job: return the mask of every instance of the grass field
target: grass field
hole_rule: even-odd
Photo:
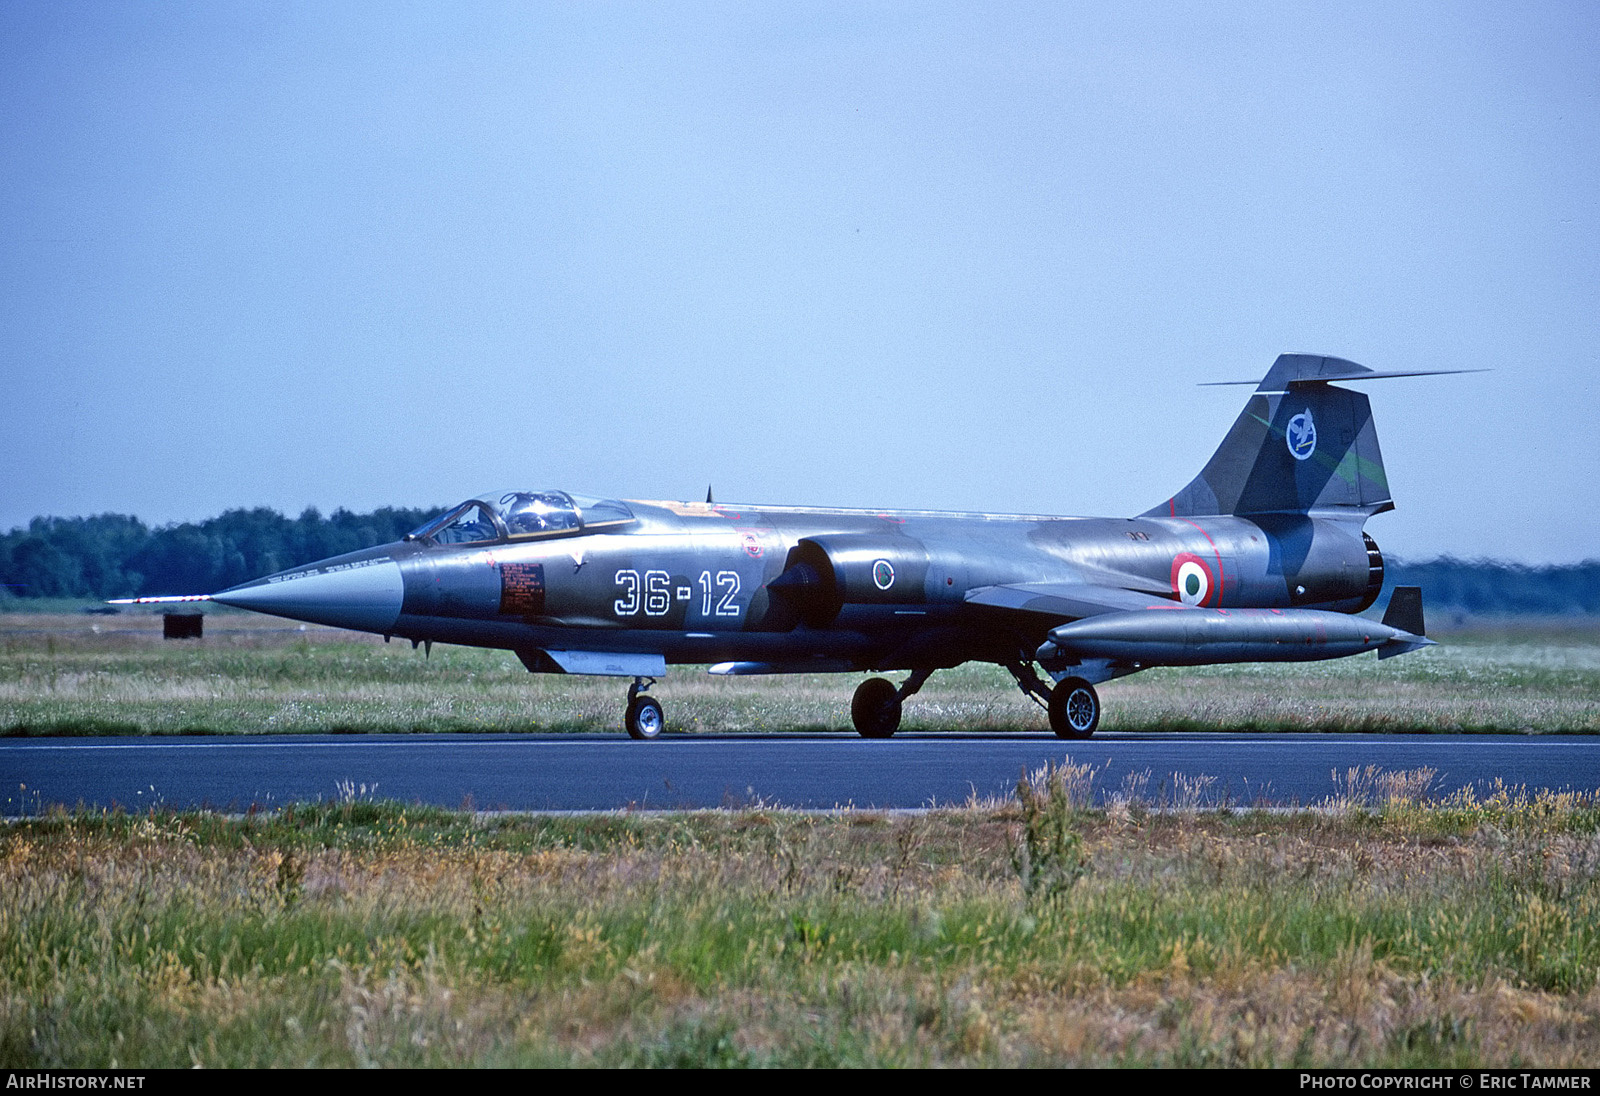
[[[80,613],[0,614],[0,734],[230,734],[350,731],[610,731],[619,727],[623,688],[617,680],[529,675],[511,653],[437,645],[428,659],[405,643],[241,613],[208,614],[206,638],[196,641],[162,641],[156,615],[86,616]],[[1419,731],[1600,733],[1600,621],[1508,621],[1443,633],[1444,645],[1382,662],[1371,655],[1323,663],[1150,670],[1102,687],[1106,730]],[[666,707],[669,733],[849,729],[848,700],[859,675],[807,675],[730,679],[711,678],[697,668],[675,668],[656,690]],[[938,673],[905,708],[904,729],[997,730],[1042,728],[1045,718],[998,667],[968,666]]]
[[[60,814],[0,828],[0,1066],[599,1065],[1129,1065],[1600,1066],[1600,808],[1591,796],[1417,801],[1427,774],[1366,774],[1374,798],[1295,814],[1147,812],[1136,800],[1083,812],[1073,769],[1037,776],[1022,799],[909,816],[710,812],[683,815],[495,818],[362,801],[299,807],[268,816]]]

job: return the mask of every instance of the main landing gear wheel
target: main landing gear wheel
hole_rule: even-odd
[[[1048,708],[1050,725],[1057,736],[1066,739],[1087,739],[1095,732],[1100,716],[1100,704],[1096,691],[1087,681],[1079,678],[1066,678],[1055,685],[1050,694]]]
[[[901,716],[901,705],[898,689],[889,681],[883,678],[869,678],[859,685],[853,696],[851,712],[853,724],[860,735],[867,738],[890,738],[899,726]]]

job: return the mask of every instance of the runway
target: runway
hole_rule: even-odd
[[[844,734],[670,736],[646,743],[608,735],[422,735],[36,739],[0,739],[0,814],[35,814],[53,807],[270,809],[289,802],[356,796],[479,810],[658,810],[766,805],[797,808],[926,808],[1009,794],[1022,771],[1067,759],[1094,767],[1097,797],[1133,787],[1148,803],[1243,807],[1313,805],[1338,792],[1348,769],[1435,770],[1432,793],[1442,795],[1468,785],[1487,795],[1496,779],[1528,790],[1593,791],[1600,787],[1600,739],[1590,736],[1106,734],[1084,742],[1066,742],[1047,734],[988,735],[929,732],[875,742]]]

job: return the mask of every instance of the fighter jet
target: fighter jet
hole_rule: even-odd
[[[598,498],[551,489],[496,490],[475,495],[394,543],[321,560],[206,596],[122,599],[117,604],[202,600],[424,644],[450,643],[514,651],[530,672],[630,677],[623,725],[634,739],[654,739],[666,724],[661,702],[648,692],[673,664],[705,664],[716,675],[906,671],[899,684],[877,675],[858,684],[850,707],[855,730],[868,738],[888,738],[899,726],[903,704],[938,670],[975,660],[1002,665],[1045,710],[1054,733],[1079,740],[1094,734],[1102,712],[1096,685],[1155,666],[1320,660],[1376,650],[1380,660],[1428,645],[1418,588],[1396,588],[1381,622],[1355,615],[1373,605],[1383,584],[1384,558],[1363,524],[1393,506],[1367,396],[1335,383],[1448,371],[1378,372],[1339,358],[1287,353],[1277,359],[1200,475],[1170,498],[1137,516],[1123,518],[780,507]]]

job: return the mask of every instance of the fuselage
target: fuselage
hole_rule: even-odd
[[[666,663],[752,663],[776,669],[912,669],[1031,659],[1052,622],[1029,623],[970,602],[973,592],[1006,584],[1057,583],[1126,591],[1204,607],[1303,608],[1355,612],[1371,604],[1381,584],[1382,559],[1356,522],[1298,514],[1270,517],[1142,517],[1125,519],[798,508],[631,501],[597,514],[606,519],[516,535],[484,509],[468,543],[449,543],[451,527],[273,575],[215,596],[217,600],[290,617],[410,639],[516,650],[535,668],[539,652],[572,650],[659,655]]]

